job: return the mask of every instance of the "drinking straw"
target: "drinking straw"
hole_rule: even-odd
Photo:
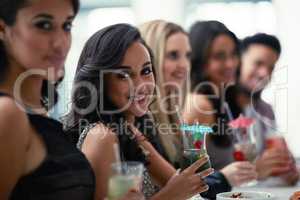
[[[121,164],[120,154],[119,145],[118,143],[114,143],[113,145],[115,157],[117,166],[120,166],[120,167],[117,167],[118,174],[119,173],[121,173],[121,169],[123,169],[121,167],[122,167]]]
[[[204,132],[199,134],[203,134],[203,135],[202,139],[203,137],[202,141],[203,139],[203,144],[202,144],[205,150],[206,148],[206,132]],[[196,122],[196,126],[199,126],[199,122]]]
[[[230,121],[234,120],[232,112],[227,102],[224,102],[224,107],[228,117]],[[236,137],[237,137],[240,142],[241,140],[239,133],[238,135],[238,130],[234,129],[233,130],[234,132]]]
[[[229,106],[227,102],[224,102],[224,107],[229,118],[229,120],[234,120],[233,115]]]
[[[189,147],[189,144],[185,134],[185,130],[180,129],[180,133],[182,134],[183,142],[184,147]],[[181,117],[179,112],[180,110],[178,105],[175,106],[176,112],[177,118],[178,118],[180,122],[180,126],[184,125],[184,121],[183,121],[182,117]]]

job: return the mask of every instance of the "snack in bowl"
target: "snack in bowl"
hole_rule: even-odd
[[[245,199],[254,200],[276,200],[276,198],[272,194],[264,192],[246,191],[244,192],[228,192],[217,194],[217,200],[232,200],[236,199],[247,200]]]
[[[239,192],[240,193],[234,193],[229,197],[234,198],[245,198],[241,195],[243,194]]]

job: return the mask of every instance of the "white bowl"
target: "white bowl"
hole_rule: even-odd
[[[275,196],[269,193],[264,192],[246,191],[237,191],[235,192],[229,192],[221,193],[217,194],[217,200],[251,200],[275,200]],[[245,198],[232,198],[231,196],[234,194],[239,194],[237,193],[242,193],[242,196]]]

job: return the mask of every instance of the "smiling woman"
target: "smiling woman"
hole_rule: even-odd
[[[112,73],[108,74],[106,79],[108,87],[107,88],[108,91],[115,91],[107,93],[108,96],[115,105],[120,109],[125,111],[125,115],[129,115],[140,116],[144,115],[148,108],[151,99],[150,99],[154,91],[154,77],[152,71],[152,63],[148,52],[145,46],[138,42],[132,44],[128,49],[123,61],[127,61],[121,64],[123,65],[116,68],[121,71],[117,73]],[[132,84],[128,84],[128,80],[132,82]],[[136,88],[135,91],[131,88]]]
[[[93,35],[85,45],[78,64],[73,93],[73,104],[72,109],[67,119],[67,125],[71,128],[76,127],[80,132],[81,120],[90,123],[81,133],[78,145],[90,161],[96,175],[96,198],[101,199],[106,197],[109,185],[108,184],[111,164],[117,160],[113,148],[116,144],[120,146],[120,157],[122,161],[135,161],[142,162],[145,166],[142,186],[142,191],[146,198],[157,200],[171,199],[175,200],[186,199],[200,192],[207,190],[207,186],[195,171],[206,162],[207,158],[201,159],[179,174],[167,161],[163,159],[151,144],[151,139],[147,131],[155,129],[148,116],[149,108],[154,90],[154,75],[153,58],[150,50],[145,43],[137,29],[127,24],[116,24],[100,30]],[[212,168],[202,172],[200,176],[204,177],[211,173]],[[96,106],[90,106],[92,102],[96,102]]]
[[[53,93],[53,88],[48,88],[47,82],[55,83],[61,78],[64,67],[64,63],[71,44],[71,35],[70,31],[72,22],[79,8],[79,0],[41,0],[37,1],[23,0],[0,0],[0,68],[1,72],[0,91],[0,167],[0,199],[10,199],[14,200],[21,199],[31,200],[50,199],[94,199],[94,175],[88,162],[82,154],[63,137],[63,131],[61,123],[46,117],[47,106],[42,101],[48,99],[48,89]],[[22,85],[17,85],[19,77],[23,77]],[[40,108],[41,114],[37,114],[35,108]],[[16,86],[21,90],[16,94]],[[21,101],[24,107],[18,106]],[[13,120],[14,126],[10,125]]]

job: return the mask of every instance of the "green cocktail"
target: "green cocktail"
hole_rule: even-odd
[[[180,166],[184,169],[188,167],[195,162],[201,158],[207,156],[207,153],[205,149],[184,149],[182,162],[182,166]],[[207,169],[211,168],[211,164],[209,160],[197,170],[196,173],[198,173]]]
[[[190,125],[183,123],[180,127],[182,135],[183,151],[182,157],[181,160],[181,168],[184,169],[188,167],[198,160],[204,157],[208,157],[206,149],[206,134],[211,133],[213,132],[212,128],[207,126],[201,125],[198,123]],[[211,168],[211,164],[209,160],[204,164],[205,165],[200,166],[196,173],[199,173],[210,168]],[[180,119],[180,115],[178,114],[179,119]]]

